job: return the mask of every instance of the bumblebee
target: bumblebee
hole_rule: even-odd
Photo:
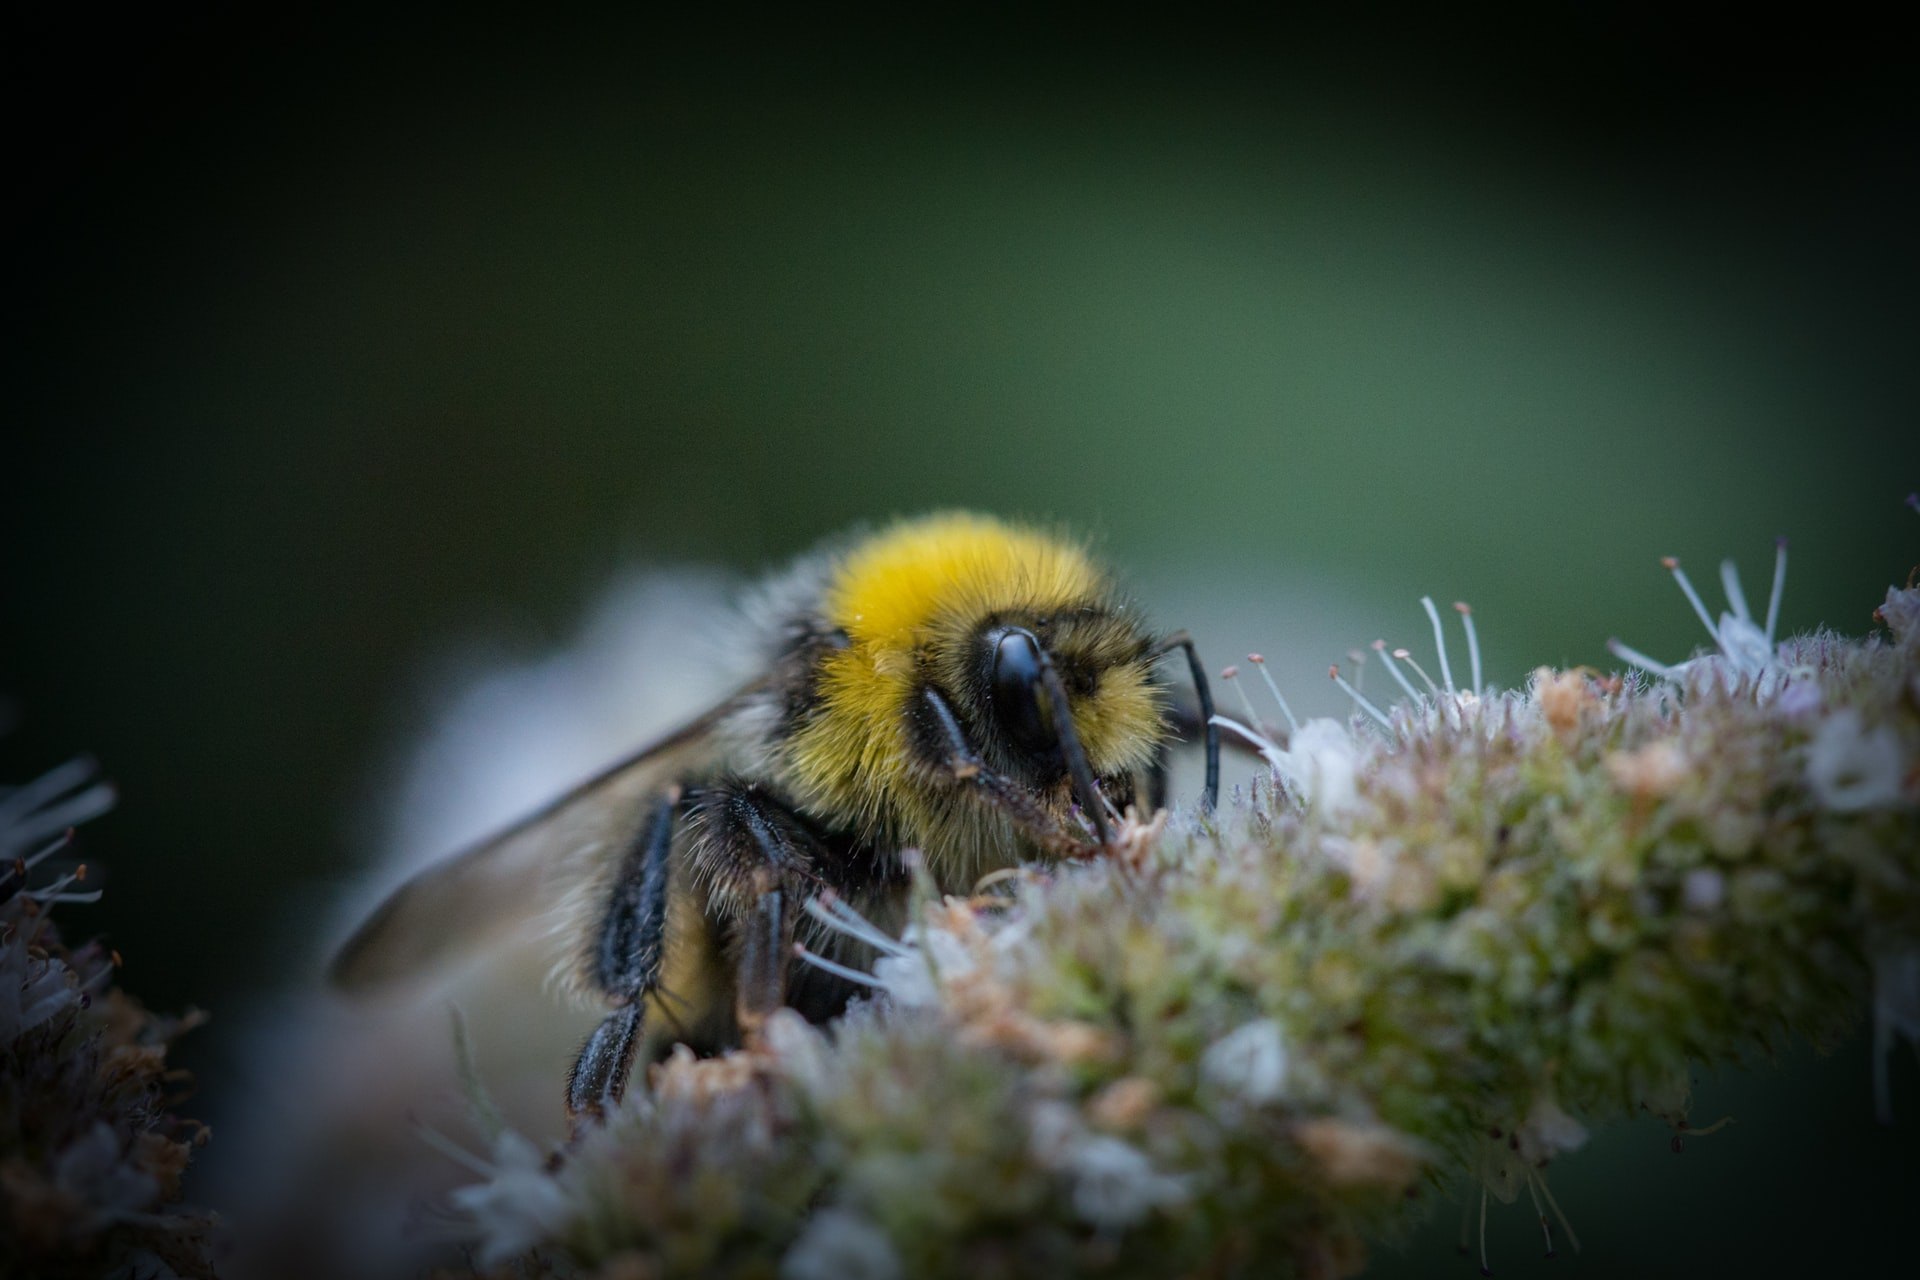
[[[683,728],[608,768],[510,828],[418,874],[381,904],[335,956],[330,976],[337,988],[360,992],[430,968],[532,911],[554,910],[571,954],[563,966],[571,983],[610,1009],[580,1050],[567,1080],[566,1109],[575,1129],[619,1100],[650,1026],[669,1025],[678,1039],[707,1050],[756,1039],[769,1014],[786,1005],[817,1021],[836,1014],[855,993],[851,982],[795,958],[799,945],[861,965],[861,943],[820,927],[800,909],[810,897],[831,892],[886,929],[905,924],[911,877],[903,851],[916,849],[941,892],[966,892],[984,875],[1027,859],[1098,855],[1125,805],[1161,806],[1171,741],[1198,733],[1206,744],[1205,807],[1217,801],[1220,748],[1205,674],[1188,635],[1152,633],[1081,544],[1064,537],[972,514],[939,514],[828,545],[765,586],[747,610],[760,675]],[[1198,717],[1178,715],[1157,664],[1182,652],[1197,692]]]

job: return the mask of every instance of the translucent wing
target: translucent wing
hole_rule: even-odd
[[[713,766],[721,755],[713,730],[733,704],[731,700],[699,720],[604,770],[513,826],[421,871],[394,891],[353,934],[335,956],[328,972],[332,985],[346,992],[364,992],[399,979],[425,974],[558,906],[571,887],[591,879],[627,846],[641,828],[650,801],[668,787]]]

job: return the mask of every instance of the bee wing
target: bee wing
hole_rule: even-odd
[[[364,992],[405,977],[425,974],[559,905],[570,886],[589,880],[624,849],[644,822],[649,801],[689,775],[711,767],[722,753],[713,731],[733,704],[731,699],[694,723],[614,764],[511,827],[417,873],[383,901],[337,952],[329,968],[330,984],[345,992]]]

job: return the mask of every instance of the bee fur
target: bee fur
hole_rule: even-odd
[[[570,1072],[565,1100],[576,1127],[599,1117],[622,1096],[631,1067],[667,1033],[705,1051],[754,1040],[771,1011],[788,1004],[814,1020],[833,1015],[856,992],[851,983],[794,959],[795,942],[863,970],[874,960],[864,944],[824,929],[800,910],[808,898],[831,890],[885,930],[905,924],[909,879],[901,851],[916,848],[940,891],[966,893],[980,877],[1026,859],[1095,856],[1108,836],[1106,808],[1160,799],[1177,720],[1159,659],[1183,650],[1200,698],[1210,805],[1217,790],[1218,741],[1203,673],[1185,634],[1156,635],[1077,540],[980,516],[956,513],[921,518],[833,543],[766,584],[748,602],[741,628],[757,678],[658,748],[638,753],[505,834],[411,881],[347,944],[334,969],[341,986],[370,986],[437,953],[433,945],[394,935],[416,928],[458,932],[431,909],[437,901],[485,902],[471,887],[533,878],[530,899],[556,902],[555,931],[569,947],[562,984],[610,1009]]]

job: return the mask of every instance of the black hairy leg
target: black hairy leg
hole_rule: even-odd
[[[1138,780],[1138,793],[1144,801],[1144,811],[1139,815],[1143,821],[1166,805],[1169,774],[1169,745],[1163,740],[1155,746],[1152,758]]]
[[[954,785],[971,791],[989,806],[1005,814],[1030,839],[1056,857],[1089,858],[1099,853],[1102,845],[1081,832],[1070,830],[1048,813],[1033,792],[1015,780],[993,770],[979,755],[946,698],[932,684],[923,687],[917,700],[910,739],[920,753],[923,764]]]
[[[806,899],[829,885],[824,874],[836,859],[820,835],[780,797],[760,784],[730,778],[691,793],[689,808],[691,868],[696,879],[708,886],[707,902],[724,916],[736,980],[734,1016],[743,1044],[754,1047],[769,1016],[788,1002],[789,965],[793,954],[796,920]]]
[[[615,1007],[584,1043],[569,1075],[566,1099],[570,1128],[577,1132],[582,1123],[603,1119],[605,1110],[623,1097],[642,1035],[645,1000],[658,986],[663,961],[671,854],[682,792],[676,787],[669,790],[654,807],[622,860],[589,962],[590,977]]]
[[[1202,796],[1202,810],[1209,813],[1217,807],[1219,786],[1221,740],[1218,726],[1213,723],[1214,707],[1205,670],[1189,633],[1183,630],[1164,637],[1147,656],[1154,658],[1163,657],[1177,650],[1183,651],[1199,705],[1198,728],[1204,744],[1205,758],[1205,778]]]

